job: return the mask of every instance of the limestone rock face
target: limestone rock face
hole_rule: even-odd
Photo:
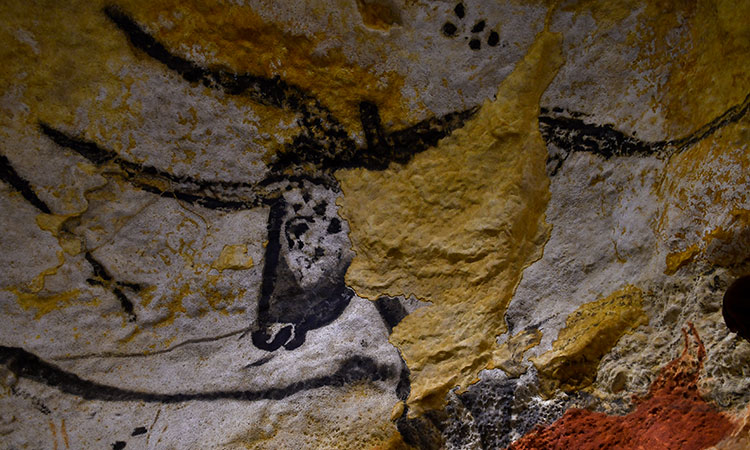
[[[0,275],[0,448],[381,448],[521,449],[586,448],[745,449],[750,443],[750,343],[747,335],[750,262],[750,1],[456,1],[344,0],[335,2],[135,0],[57,2],[8,0],[0,4]]]

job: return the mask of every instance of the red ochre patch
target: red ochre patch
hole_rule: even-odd
[[[571,408],[559,420],[548,426],[536,428],[518,441],[509,446],[506,450],[559,449],[589,449],[698,450],[714,445],[732,432],[735,426],[731,420],[703,400],[698,391],[697,382],[703,367],[706,351],[693,324],[689,323],[689,331],[684,329],[685,348],[680,356],[664,367],[643,398],[633,398],[637,404],[636,410],[626,416],[611,416],[601,413]]]

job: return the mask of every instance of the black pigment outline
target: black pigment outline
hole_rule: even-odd
[[[271,165],[270,175],[257,184],[228,181],[207,181],[185,176],[177,176],[152,167],[130,162],[92,142],[69,135],[44,123],[39,124],[41,132],[62,147],[72,149],[97,166],[112,164],[119,168],[122,176],[136,187],[152,193],[212,209],[241,210],[270,205],[269,218],[269,239],[262,281],[261,312],[268,311],[277,273],[280,231],[286,206],[276,184],[310,182],[336,188],[337,184],[330,174],[337,169],[358,167],[382,171],[392,162],[404,164],[416,154],[430,147],[459,127],[477,111],[478,107],[425,120],[411,127],[385,134],[377,107],[369,101],[360,102],[360,116],[366,140],[366,147],[358,147],[331,113],[318,100],[277,77],[267,78],[247,74],[239,75],[220,69],[206,69],[171,53],[117,7],[109,6],[103,10],[113,23],[125,33],[133,45],[192,83],[198,82],[233,95],[246,95],[256,102],[299,113],[301,132]],[[285,387],[256,391],[216,391],[201,393],[160,394],[122,389],[85,380],[61,369],[20,348],[0,346],[0,361],[19,377],[39,382],[85,399],[174,403],[187,401],[228,399],[243,400],[280,399],[301,391],[327,386],[339,386],[359,380],[384,380],[394,375],[395,370],[362,356],[349,357],[334,374],[293,383]],[[750,94],[744,101],[689,135],[679,139],[648,142],[629,136],[610,125],[590,124],[578,118],[582,114],[563,115],[561,109],[542,109],[539,119],[540,131],[546,142],[568,150],[592,152],[606,159],[617,156],[638,156],[669,154],[686,149],[723,127],[740,119],[750,110]],[[40,211],[49,214],[51,209],[36,194],[30,184],[15,171],[7,157],[0,155],[0,177]],[[306,330],[322,326],[336,319],[332,318],[316,318],[310,323],[295,323],[295,341],[283,342],[291,336],[291,328],[283,328],[269,344],[260,329],[254,333],[253,340],[275,349],[283,345],[289,350],[302,344]],[[86,257],[95,274],[87,282],[109,286],[121,302],[124,310],[135,318],[131,303],[118,288],[123,287],[136,291],[141,289],[140,285],[115,281],[89,252]],[[389,331],[407,314],[398,300],[382,298],[374,303]],[[409,389],[408,372],[404,365],[399,376],[399,398],[407,398]],[[244,189],[254,192],[250,199],[232,198],[231,191]],[[309,169],[310,165],[323,175],[291,173],[299,166]],[[343,310],[353,295],[341,280],[344,302]],[[157,187],[166,183],[177,188],[165,190]],[[554,172],[563,164],[560,160]],[[257,193],[268,188],[264,194]]]
[[[44,201],[39,198],[31,186],[29,182],[20,176],[13,167],[8,158],[4,155],[0,155],[0,179],[7,183],[18,192],[31,204],[41,212],[47,214],[52,213],[49,207]]]
[[[360,106],[362,123],[365,130],[375,130],[384,137],[380,140],[385,144],[374,148],[359,148],[340,123],[320,101],[297,86],[287,83],[278,77],[268,78],[250,74],[236,74],[223,69],[212,69],[201,67],[190,61],[172,53],[118,7],[106,6],[103,13],[127,36],[132,45],[177,73],[190,83],[199,82],[210,88],[219,89],[230,95],[243,95],[258,103],[301,114],[299,122],[302,131],[271,166],[272,172],[281,172],[293,165],[311,164],[320,169],[354,168],[385,169],[391,161],[405,162],[414,154],[433,146],[475,113],[477,108],[448,114],[442,117],[426,119],[406,129],[384,135],[376,105],[365,101]]]
[[[300,124],[305,131],[295,139],[297,145],[305,145],[309,143],[324,144],[323,148],[311,149],[318,158],[322,156],[322,150],[353,151],[354,143],[340,124],[318,100],[302,91],[299,87],[289,84],[277,77],[269,78],[248,74],[236,74],[220,69],[211,70],[200,66],[169,51],[118,7],[110,5],[104,8],[104,13],[120,30],[124,32],[134,46],[180,75],[187,81],[192,83],[199,82],[210,88],[223,90],[232,95],[242,94],[261,104],[296,112],[301,114]],[[326,142],[321,142],[318,138],[322,134],[328,138]]]
[[[126,288],[134,291],[137,293],[142,290],[142,286],[136,283],[132,283],[115,281],[103,265],[102,263],[95,259],[91,253],[87,251],[84,255],[86,260],[92,267],[95,275],[86,279],[86,282],[93,286],[101,286],[110,290],[116,297],[119,301],[123,310],[130,318],[131,323],[137,320],[132,301],[123,293],[121,288]]]
[[[142,427],[136,427],[131,434],[131,436],[135,436],[142,435],[147,433],[147,429],[146,428],[141,426]]]
[[[372,170],[383,170],[392,162],[405,164],[417,153],[437,144],[438,140],[460,126],[477,111],[478,107],[421,122],[413,127],[386,135],[383,130],[377,106],[369,101],[360,102],[360,116],[367,147],[358,148],[333,116],[317,99],[304,93],[300,88],[287,84],[277,77],[270,80],[248,74],[238,75],[221,70],[212,71],[172,54],[130,18],[115,7],[107,7],[104,12],[128,37],[133,45],[192,82],[200,81],[211,88],[221,88],[229,94],[247,94],[258,102],[298,112],[302,115],[300,124],[304,131],[283,151],[271,166],[271,173],[289,173],[287,169],[312,163],[319,170],[330,171],[347,167],[360,167]],[[680,139],[648,143],[622,133],[611,125],[593,125],[576,118],[550,115],[543,109],[539,119],[539,129],[545,141],[573,151],[590,151],[603,157],[658,154],[684,150],[727,124],[738,120],[748,112],[749,94],[743,104],[731,108],[722,115],[690,135]],[[282,218],[286,210],[283,198],[277,197],[270,207],[268,226],[269,243],[266,250],[259,314],[270,323],[269,304],[275,285],[279,258]],[[255,347],[273,351],[284,345],[289,351],[303,344],[306,328],[295,322],[294,338],[288,342],[292,332],[290,325],[283,328],[268,342],[271,337],[263,327],[252,334]],[[403,306],[395,307],[392,301],[383,298],[375,302],[389,332],[406,315]],[[409,370],[402,362],[397,391],[399,398],[405,399],[409,393]],[[340,285],[345,289],[344,301],[331,304],[342,312],[353,295],[341,279]],[[329,323],[339,316],[334,315],[309,329]],[[400,419],[399,428],[409,428],[406,419]],[[553,172],[553,176],[562,164],[562,159]]]
[[[286,260],[280,257],[283,241],[282,228],[286,228],[287,234],[291,220],[284,220],[289,207],[282,196],[270,207],[267,225],[268,242],[265,253],[261,289],[258,308],[258,329],[252,332],[252,342],[258,348],[268,351],[275,351],[283,345],[286,350],[293,350],[304,344],[307,331],[319,328],[331,323],[341,315],[354,296],[353,290],[347,287],[344,281],[346,267],[332,275],[323,276],[317,285],[307,289],[302,289],[290,274]],[[289,323],[272,336],[269,332],[270,325],[276,323]],[[275,302],[276,297],[284,300]]]
[[[381,296],[374,303],[390,335],[394,327],[398,325],[408,314],[401,301],[396,297]],[[399,380],[396,391],[398,398],[405,401],[410,393],[410,372],[405,362],[402,357],[401,370],[399,376]]]
[[[607,159],[614,157],[660,155],[667,156],[684,151],[727,125],[737,122],[750,112],[750,93],[740,104],[733,106],[717,117],[686,136],[674,139],[648,142],[623,133],[610,124],[601,125],[584,122],[580,117],[584,114],[578,113],[563,114],[563,110],[559,108],[541,108],[541,114],[538,119],[540,131],[548,145],[554,145],[566,152],[565,157],[557,157],[551,175],[554,176],[562,165],[567,155],[572,152],[589,152]]]
[[[301,392],[328,386],[337,387],[360,381],[378,382],[392,378],[396,371],[390,366],[379,364],[371,358],[362,356],[353,356],[344,360],[333,374],[310,378],[289,384],[283,387],[258,390],[236,390],[180,393],[156,393],[124,389],[84,379],[57,366],[43,360],[36,355],[18,347],[0,346],[0,362],[19,378],[23,378],[52,387],[66,394],[72,395],[88,400],[111,401],[137,401],[151,403],[178,403],[194,401],[237,400],[242,401],[279,400]]]
[[[122,292],[121,288],[129,289],[137,293],[142,290],[142,286],[136,283],[114,281],[102,264],[93,257],[90,252],[86,252],[85,258],[93,268],[95,278],[89,278],[85,281],[92,285],[98,285],[106,288],[112,292],[120,303],[123,309],[130,317],[131,322],[136,320],[132,301]],[[11,164],[7,157],[0,155],[0,179],[6,182],[17,191],[33,206],[42,213],[47,214],[52,214],[49,206],[42,200],[38,196],[31,186],[30,183],[19,175]]]
[[[277,271],[285,269],[285,264],[279,265],[280,231],[287,223],[273,221],[274,214],[283,216],[285,204],[281,195],[282,188],[291,188],[290,182],[302,187],[306,181],[338,190],[338,185],[332,175],[334,169],[360,167],[383,171],[391,162],[406,163],[415,154],[433,146],[475,113],[477,108],[427,119],[407,128],[387,133],[383,129],[377,105],[367,101],[360,102],[360,116],[366,140],[366,147],[358,147],[331,113],[314,97],[278,78],[266,78],[248,74],[238,75],[219,69],[203,68],[170,52],[117,7],[107,6],[103,12],[128,38],[132,45],[176,72],[188,82],[198,82],[231,95],[244,95],[256,102],[299,113],[302,132],[282,151],[271,165],[268,177],[255,184],[231,181],[207,181],[188,176],[178,176],[154,167],[125,160],[116,153],[88,140],[65,133],[43,122],[39,123],[40,131],[57,145],[74,151],[98,167],[110,167],[114,169],[109,175],[120,176],[135,187],[162,197],[172,198],[206,208],[227,211],[245,210],[263,206],[269,206],[269,243],[266,249],[257,327],[253,334],[253,343],[259,348],[272,352],[283,345],[288,351],[298,347],[304,342],[307,331],[329,324],[343,312],[355,293],[344,284],[343,273],[337,274],[334,286],[322,286],[300,295],[305,303],[315,307],[302,317],[284,321],[283,306],[273,301]],[[133,305],[112,279],[101,276],[87,280],[92,284],[108,284],[121,303],[125,312],[134,319]],[[290,323],[271,338],[268,330],[272,323]],[[328,227],[332,234],[341,230],[333,222]]]
[[[228,211],[252,209],[263,205],[263,200],[256,195],[249,199],[236,199],[219,197],[220,193],[243,189],[256,188],[252,184],[223,181],[206,181],[187,176],[178,176],[158,169],[154,167],[136,163],[125,160],[113,151],[101,147],[95,143],[87,140],[69,135],[53,128],[44,122],[40,122],[39,126],[42,133],[59,146],[71,149],[98,167],[103,167],[109,164],[114,165],[119,171],[119,175],[135,187],[162,197],[173,198],[210,209],[215,209]],[[162,185],[168,185],[171,189],[162,189]]]

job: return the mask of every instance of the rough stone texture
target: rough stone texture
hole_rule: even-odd
[[[565,327],[559,333],[551,351],[532,359],[542,379],[542,385],[545,391],[550,392],[560,389],[568,391],[577,390],[592,385],[599,362],[626,333],[648,322],[642,310],[642,294],[639,289],[629,286],[624,289],[614,293],[606,298],[583,305],[567,318]]]
[[[638,401],[638,405],[632,413],[622,416],[610,416],[579,409],[569,409],[560,420],[549,426],[536,429],[508,447],[508,450],[573,447],[582,449],[623,448],[701,449],[715,444],[735,428],[729,419],[705,403],[698,393],[697,383],[706,353],[702,342],[691,323],[691,337],[685,332],[685,348],[682,355],[666,366],[651,386],[646,396]]]
[[[741,449],[750,447],[750,345],[741,325],[750,321],[741,300],[723,304],[728,287],[750,272],[750,40],[750,1],[413,1],[391,0],[282,1],[102,0],[64,2],[5,0],[0,9],[0,448],[454,448],[696,448]]]
[[[540,249],[549,234],[542,215],[548,199],[548,182],[544,170],[545,148],[536,123],[539,98],[560,66],[560,36],[545,31],[540,34],[527,55],[500,86],[495,100],[484,105],[473,119],[435,147],[420,154],[407,164],[378,172],[358,170],[340,171],[337,175],[343,188],[342,214],[352,228],[350,235],[358,254],[347,272],[346,281],[363,297],[374,299],[381,293],[411,295],[434,303],[407,316],[393,331],[391,340],[400,350],[411,371],[411,392],[407,402],[411,415],[442,407],[448,390],[459,385],[464,389],[477,379],[479,370],[494,367],[495,337],[505,332],[504,310],[524,268],[540,257]]]

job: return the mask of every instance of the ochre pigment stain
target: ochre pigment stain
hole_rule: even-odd
[[[667,132],[673,136],[692,132],[731,106],[746,103],[750,87],[750,72],[747,68],[750,57],[750,31],[746,18],[750,12],[750,3],[727,0],[686,2],[671,0],[662,2],[647,2],[641,34],[633,38],[642,49],[635,66],[665,72],[668,78],[658,94],[657,104],[662,105],[667,124]],[[737,123],[729,125],[686,151],[672,157],[657,193],[666,203],[657,228],[658,233],[668,230],[668,226],[686,214],[693,214],[694,230],[675,230],[663,236],[663,240],[674,243],[666,260],[666,273],[671,275],[692,262],[708,259],[713,265],[730,266],[746,256],[728,254],[715,258],[706,251],[715,232],[727,232],[722,236],[734,250],[747,243],[739,241],[748,222],[736,225],[734,230],[718,229],[716,223],[726,223],[735,220],[728,212],[747,204],[747,172],[750,167],[750,153],[747,149],[749,122],[746,118]],[[678,27],[685,30],[687,45],[674,46],[665,38]],[[655,47],[640,46],[645,42],[653,42]]]
[[[545,391],[551,395],[558,389],[577,390],[590,385],[594,381],[599,363],[602,357],[610,351],[623,335],[648,322],[648,318],[642,308],[642,291],[634,286],[628,286],[623,289],[613,293],[605,298],[582,305],[567,318],[565,327],[560,332],[550,351],[532,359],[538,371],[541,383]]]
[[[254,263],[252,257],[248,255],[248,250],[247,245],[241,244],[234,245],[224,245],[218,258],[212,265],[212,267],[220,271],[227,270],[245,270],[253,267]]]
[[[25,108],[8,114],[8,127],[34,140],[40,136],[40,122],[71,131],[77,137],[96,137],[96,142],[114,140],[113,151],[130,161],[127,152],[136,145],[124,138],[133,130],[141,127],[145,121],[163,120],[159,117],[143,117],[141,104],[133,99],[132,85],[154,77],[172,76],[170,71],[134,47],[104,11],[112,3],[98,0],[90,2],[76,1],[42,7],[24,2],[12,0],[0,5],[0,12],[7,26],[0,30],[0,41],[10,44],[0,49],[6,67],[0,74],[0,96],[16,96]],[[226,5],[221,2],[192,2],[121,0],[113,5],[131,14],[172,51],[179,53],[188,48],[199,49],[216,57],[204,62],[213,69],[281,79],[319,97],[353,133],[360,129],[360,103],[364,98],[377,103],[379,112],[388,123],[408,123],[410,114],[400,94],[402,77],[392,72],[381,73],[356,65],[335,46],[322,53],[315,50],[327,36],[320,34],[310,38],[257,15],[252,8]],[[66,186],[61,195],[66,210],[50,214],[46,204],[36,204],[40,211],[38,226],[56,236],[63,250],[61,258],[81,253],[84,241],[61,231],[63,226],[86,213],[90,202],[109,189],[102,186],[79,193],[74,186]],[[206,88],[205,94],[226,101],[250,105],[259,117],[259,132],[274,143],[267,148],[269,156],[282,146],[276,140],[298,133],[298,127],[281,124],[294,121],[295,114],[237,96],[228,97]],[[63,259],[51,269],[40,273],[34,285],[19,287],[19,303],[26,307],[34,306],[42,314],[73,304],[68,293],[29,295],[41,291],[44,279],[67,261]],[[214,265],[219,271],[249,269],[255,264],[243,249],[229,248],[222,252]],[[196,287],[174,284],[167,296],[177,299],[196,293]],[[149,175],[133,174],[150,181],[152,189],[166,191],[170,184]],[[194,107],[185,111],[184,122],[199,126]],[[80,169],[90,175],[97,175],[97,168],[82,162]],[[180,301],[175,300],[169,310],[175,314],[185,312]],[[103,183],[113,185],[122,181],[111,178]],[[212,291],[197,292],[210,299]],[[315,13],[326,14],[323,7]]]
[[[750,13],[750,3],[727,0],[685,2],[672,0],[667,2],[648,2],[647,12],[651,12],[653,27],[660,37],[671,31],[664,26],[675,20],[674,25],[685,26],[685,19],[688,24],[690,46],[685,45],[679,52],[674,50],[667,39],[661,39],[658,47],[647,59],[652,68],[672,62],[666,89],[661,91],[664,98],[659,102],[666,105],[665,112],[673,132],[684,133],[696,128],[732,105],[741,103],[750,90],[750,72],[747,67],[750,56],[750,29],[747,25],[747,18]]]
[[[728,418],[703,400],[699,393],[697,383],[707,354],[694,326],[690,324],[690,334],[684,330],[685,348],[682,355],[664,367],[644,398],[635,400],[639,403],[636,410],[626,416],[609,416],[605,414],[578,409],[570,409],[557,421],[550,426],[537,428],[510,446],[507,450],[522,450],[567,448],[584,450],[610,448],[627,450],[631,449],[698,450],[714,445],[732,432],[735,426]]]
[[[382,295],[413,295],[434,304],[415,311],[394,328],[391,340],[400,350],[411,372],[411,392],[407,402],[411,416],[442,405],[447,392],[455,386],[463,388],[476,381],[479,371],[495,366],[496,336],[506,331],[503,315],[525,268],[540,257],[549,233],[544,214],[549,198],[549,181],[545,171],[546,148],[538,127],[539,99],[562,63],[560,34],[541,32],[525,57],[500,86],[495,101],[485,103],[474,119],[432,148],[418,155],[407,165],[392,165],[384,171],[344,170],[337,172],[344,194],[340,201],[342,214],[350,223],[352,245],[357,254],[345,278],[359,295],[375,300]]]
[[[663,180],[658,187],[657,195],[664,200],[665,206],[656,226],[656,232],[664,234],[663,239],[674,244],[665,258],[665,273],[671,275],[694,261],[707,260],[712,264],[725,267],[734,265],[746,258],[742,249],[748,245],[747,229],[750,225],[750,213],[746,208],[748,200],[748,179],[746,175],[750,167],[750,155],[747,144],[750,133],[750,120],[746,117],[735,123],[728,125],[684,152],[674,155],[667,165]],[[695,225],[687,230],[671,230],[672,223],[685,214],[691,215]],[[725,251],[717,252],[712,250],[718,247],[727,247]]]
[[[212,56],[212,66],[223,66],[236,73],[247,73],[267,77],[279,76],[288,83],[298,86],[316,97],[349,129],[359,129],[358,103],[365,98],[377,104],[385,122],[401,123],[411,116],[401,95],[403,77],[392,71],[379,73],[374,69],[357,65],[328,40],[325,52],[320,50],[320,45],[330,37],[320,33],[311,37],[289,31],[293,26],[274,23],[257,15],[251,7],[234,5],[218,2],[163,0],[147,3],[140,0],[128,0],[117,4],[124,9],[132,12],[136,21],[155,29],[155,36],[170,48],[199,46]],[[398,22],[398,17],[388,8],[375,12],[382,26]],[[190,19],[177,22],[179,26],[164,26],[161,18],[165,16],[181,15]],[[330,15],[330,8],[317,7],[312,13],[321,17]],[[365,14],[365,26],[371,26],[370,19],[376,20],[372,14]],[[353,32],[362,33],[358,26]]]
[[[160,76],[164,69],[155,64],[153,74],[143,74],[131,69],[145,62],[145,56],[136,52],[103,12],[109,1],[76,1],[35,8],[30,15],[28,2],[12,0],[0,5],[0,12],[7,26],[0,30],[0,41],[12,44],[0,49],[0,55],[6,63],[0,77],[0,94],[8,95],[11,87],[20,86],[14,94],[20,94],[28,108],[28,113],[16,114],[17,128],[26,127],[36,133],[36,121],[76,128],[86,136],[119,137],[155,118],[142,116],[142,105],[132,99],[131,88],[151,75]],[[412,113],[402,95],[403,77],[392,71],[380,71],[357,65],[321,32],[311,37],[288,30],[293,27],[264,20],[248,6],[229,5],[219,1],[203,2],[165,0],[145,2],[141,0],[121,0],[114,5],[129,13],[171,51],[179,53],[186,48],[213,55],[206,65],[235,73],[283,79],[287,83],[298,86],[318,99],[353,133],[361,131],[358,105],[363,98],[376,103],[385,123],[404,126],[412,121]],[[282,124],[295,122],[291,113],[233,96],[231,102],[250,105],[260,118],[261,132],[275,137],[266,142],[269,157],[277,150],[276,139],[289,138],[295,128]],[[189,113],[184,119],[196,127],[200,126]],[[329,11],[320,8],[314,12],[324,17]],[[324,41],[328,44],[325,52],[318,50]],[[88,121],[78,121],[82,115],[88,117]],[[356,27],[356,32],[362,34],[363,27]]]

